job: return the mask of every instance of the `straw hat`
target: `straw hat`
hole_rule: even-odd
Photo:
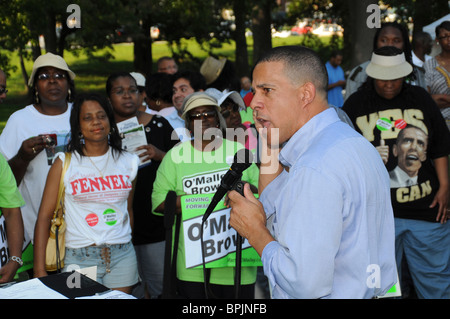
[[[208,85],[214,82],[219,76],[223,69],[226,62],[226,58],[222,58],[218,60],[213,57],[209,56],[204,60],[204,61],[200,69],[200,73],[205,77],[206,83]]]
[[[35,61],[33,67],[32,72],[29,79],[28,84],[31,88],[33,86],[34,78],[36,73],[39,68],[44,67],[54,67],[61,70],[67,71],[69,75],[72,80],[76,77],[75,73],[70,70],[67,64],[63,58],[61,56],[50,53],[46,53],[46,54],[39,56]]]
[[[181,117],[185,120],[185,125],[187,129],[189,124],[186,118],[189,111],[197,107],[204,106],[214,106],[215,110],[216,110],[219,121],[219,126],[220,130],[226,129],[226,122],[220,112],[221,111],[220,107],[215,99],[206,93],[199,91],[200,92],[195,92],[186,97],[184,100],[182,107],[183,112]]]
[[[204,92],[211,96],[217,100],[219,106],[223,105],[222,104],[228,97],[233,100],[233,102],[237,104],[239,107],[239,111],[244,110],[246,109],[245,104],[242,98],[238,92],[234,91],[225,91],[221,92],[218,90],[214,88],[209,88]]]
[[[185,98],[182,107],[183,112],[181,117],[185,120],[186,120],[186,116],[189,111],[197,107],[202,106],[214,106],[217,112],[220,113],[220,108],[217,101],[212,97],[204,92],[195,92]]]
[[[394,56],[384,56],[373,53],[372,56],[371,61],[367,67],[366,70],[367,75],[375,79],[382,80],[393,80],[408,76],[413,70],[412,66],[406,61],[404,53],[399,54]]]

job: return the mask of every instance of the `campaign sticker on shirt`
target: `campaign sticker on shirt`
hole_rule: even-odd
[[[93,226],[97,225],[97,224],[99,220],[97,215],[93,213],[89,214],[85,217],[85,219],[89,226],[93,227]]]
[[[383,118],[379,118],[376,123],[376,127],[381,131],[385,131],[391,129],[392,125],[392,123],[389,119]]]
[[[117,222],[117,212],[112,209],[108,209],[103,212],[103,216],[104,220],[107,225],[112,226],[116,224]]]
[[[402,119],[399,119],[395,121],[394,126],[399,129],[403,129],[407,126],[407,122],[406,121]]]

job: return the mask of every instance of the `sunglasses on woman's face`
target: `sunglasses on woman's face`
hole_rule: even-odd
[[[61,80],[66,78],[66,74],[62,73],[55,73],[51,74],[43,73],[37,76],[38,80],[49,80],[51,78],[55,80]]]
[[[221,114],[224,118],[228,118],[231,114],[233,112],[239,112],[239,107],[237,104],[233,103],[223,103],[221,107]]]
[[[207,119],[214,117],[216,114],[217,113],[213,110],[209,111],[208,111],[197,113],[195,113],[189,114],[189,118],[192,122],[192,120]]]

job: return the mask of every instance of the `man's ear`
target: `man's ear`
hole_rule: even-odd
[[[314,84],[310,82],[306,82],[306,83],[302,85],[299,89],[299,97],[302,104],[304,106],[308,105],[313,102],[316,96],[316,88]]]

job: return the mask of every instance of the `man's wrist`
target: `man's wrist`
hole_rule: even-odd
[[[262,253],[265,247],[271,242],[275,240],[272,236],[267,228],[263,228],[265,229],[255,233],[255,236],[251,236],[248,240],[250,245],[256,250],[260,257],[261,255],[262,257]]]

